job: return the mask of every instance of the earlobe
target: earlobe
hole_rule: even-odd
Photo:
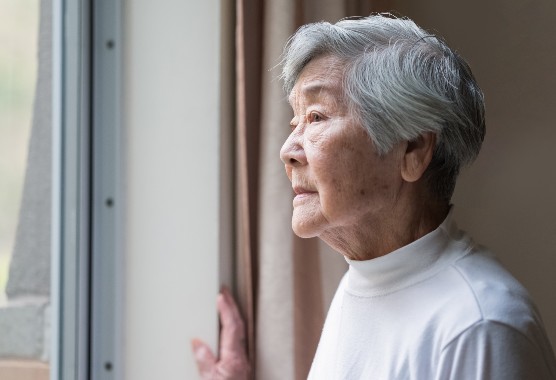
[[[407,182],[415,182],[420,179],[430,163],[433,155],[436,143],[436,134],[432,132],[428,132],[411,141],[407,142],[406,150],[402,161],[401,170],[402,178]]]

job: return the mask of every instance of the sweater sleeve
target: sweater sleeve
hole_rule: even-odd
[[[435,380],[456,380],[460,379],[473,380],[520,380],[527,379],[550,380],[556,379],[554,371],[554,358],[551,350],[544,350],[515,328],[494,321],[481,321],[469,328],[448,344],[442,351]]]

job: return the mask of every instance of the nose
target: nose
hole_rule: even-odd
[[[302,137],[296,128],[290,135],[283,145],[280,151],[280,157],[286,168],[300,166],[306,164],[306,159],[305,152],[302,145]]]

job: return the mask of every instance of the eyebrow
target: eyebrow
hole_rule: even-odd
[[[321,82],[312,82],[302,87],[300,92],[308,96],[308,97],[312,97],[316,96],[316,95],[324,92],[325,93],[331,94],[333,92],[332,88],[329,84]],[[288,103],[291,104],[292,102],[292,93],[288,98]]]

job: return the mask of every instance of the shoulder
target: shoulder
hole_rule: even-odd
[[[438,367],[437,379],[556,379],[556,362],[539,314],[527,291],[501,264],[491,253],[479,246],[473,246],[467,254],[453,262],[449,271],[454,289],[458,289],[457,296],[452,298],[445,306],[449,305],[451,310],[447,312],[457,322],[457,328],[450,329],[450,333],[443,342]]]
[[[469,254],[456,261],[453,265],[453,269],[461,279],[463,288],[466,288],[469,295],[461,306],[469,310],[475,310],[474,317],[467,319],[467,326],[463,328],[448,341],[444,342],[441,356],[450,370],[460,374],[454,378],[469,378],[465,371],[470,370],[484,372],[483,379],[516,379],[527,378],[550,379],[556,378],[556,363],[552,349],[547,337],[538,311],[525,288],[487,251],[481,248],[474,248]]]
[[[478,247],[471,250],[469,254],[456,261],[453,267],[472,296],[472,300],[480,314],[481,320],[495,322],[510,326],[522,332],[527,332],[531,324],[542,324],[539,314],[527,291],[494,257],[490,252]]]
[[[471,245],[465,254],[452,261],[449,266],[428,282],[427,290],[436,305],[437,311],[432,314],[435,334],[440,338],[443,347],[474,326],[481,326],[485,328],[492,325],[502,325],[522,335],[539,345],[544,345],[547,340],[542,321],[537,309],[527,291],[489,252],[480,247]]]
[[[486,379],[490,380],[547,379],[556,379],[556,369],[553,354],[549,346],[543,348],[524,334],[513,327],[495,321],[482,320],[466,330],[443,349],[437,368],[437,379]]]

